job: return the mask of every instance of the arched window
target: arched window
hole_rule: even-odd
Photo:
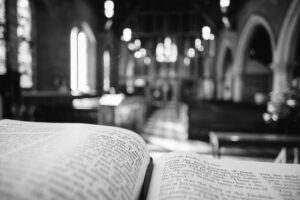
[[[31,30],[32,26],[31,11],[30,7],[29,0],[17,0],[17,20],[18,24],[17,31],[17,35],[19,39],[18,48],[18,56],[19,72],[21,73],[20,82],[20,87],[23,88],[31,88],[33,85],[33,79],[32,74],[33,76],[32,61],[32,56],[31,41],[32,43]]]
[[[6,21],[5,12],[5,0],[0,0],[0,75],[2,75],[6,73],[6,64],[5,66],[6,60],[6,45],[4,36],[5,32],[5,25]]]
[[[109,50],[105,50],[103,53],[103,90],[105,91],[109,91],[110,87],[110,54]]]
[[[87,23],[83,23],[80,27],[73,27],[71,31],[70,40],[71,59],[70,64],[71,70],[71,88],[72,92],[79,93],[94,93],[96,89],[96,47],[96,41],[94,35],[92,31]]]

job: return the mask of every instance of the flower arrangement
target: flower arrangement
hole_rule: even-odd
[[[263,118],[265,122],[271,125],[280,126],[278,127],[285,131],[283,132],[294,132],[298,130],[299,132],[300,128],[300,81],[298,81],[293,83],[291,89],[281,93],[277,93],[277,94],[272,92],[270,95],[270,99],[271,99],[268,103],[267,108],[267,112],[263,114]]]

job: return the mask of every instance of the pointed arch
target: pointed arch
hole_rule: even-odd
[[[270,40],[271,48],[272,55],[274,55],[275,47],[275,38],[273,30],[271,27],[269,22],[262,16],[257,14],[252,14],[248,19],[240,34],[236,50],[235,58],[233,66],[234,80],[234,101],[242,101],[243,96],[243,92],[242,94],[244,84],[243,81],[243,75],[246,69],[244,63],[245,65],[245,60],[247,56],[247,51],[253,35],[257,27],[263,27],[266,31],[268,35]]]
[[[217,96],[218,100],[223,98],[224,88],[224,80],[227,68],[229,67],[232,68],[232,66],[228,66],[233,64],[235,54],[236,44],[236,36],[234,32],[228,31],[226,30],[221,33],[221,42],[218,49],[217,59],[216,63],[217,81]],[[231,59],[232,64],[228,63],[228,59]]]
[[[297,42],[295,41],[300,40],[300,0],[293,0],[290,5],[286,13],[284,20],[283,20],[279,34],[276,50],[274,53],[275,58],[272,64],[272,69],[273,67],[275,73],[273,82],[274,88],[273,86],[274,93],[280,93],[286,91],[290,86],[291,81],[292,77],[292,71],[295,66],[295,54]]]

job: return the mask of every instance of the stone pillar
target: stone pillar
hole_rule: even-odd
[[[240,102],[242,99],[243,82],[242,78],[242,74],[237,74],[237,76],[236,74],[234,78],[233,93],[233,101],[236,102]]]
[[[287,72],[279,71],[275,71],[273,77],[273,93],[277,94],[282,93],[283,93],[289,90],[290,86],[290,76]]]
[[[223,83],[224,85],[224,80],[223,82],[222,78],[218,77],[216,83],[216,89],[217,95],[217,99],[222,100],[223,100],[224,87]]]
[[[273,94],[281,94],[288,91],[290,88],[292,80],[292,72],[288,69],[292,69],[292,66],[286,66],[289,64],[283,63],[274,63],[270,66],[273,70]]]

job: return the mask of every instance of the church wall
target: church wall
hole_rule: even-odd
[[[57,3],[46,5],[40,5],[36,11],[36,31],[37,39],[36,37],[37,75],[37,90],[53,90],[57,89],[57,81],[66,80],[68,84],[70,81],[70,34],[72,27],[79,24],[84,21],[88,23],[92,28],[95,33],[96,28],[95,17],[93,14],[93,10],[81,0],[77,0],[75,1],[57,1]]]

